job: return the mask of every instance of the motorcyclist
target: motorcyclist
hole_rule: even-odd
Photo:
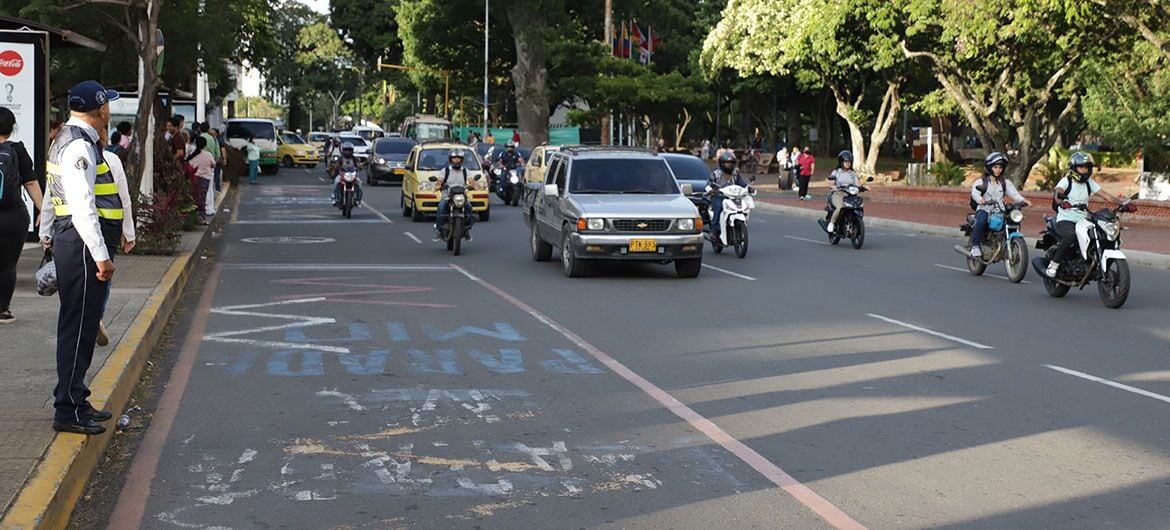
[[[326,140],[325,155],[327,162],[327,171],[330,176],[336,176],[341,155],[340,144],[340,140],[335,137]]]
[[[836,223],[843,210],[844,199],[847,195],[845,190],[851,186],[860,186],[860,179],[858,175],[853,169],[853,154],[847,150],[843,150],[837,156],[838,166],[828,177],[830,184],[834,188],[830,191],[828,199],[832,209],[830,220],[825,229],[829,234],[834,233]]]
[[[718,165],[710,177],[706,189],[706,193],[711,199],[711,233],[714,237],[719,235],[722,227],[720,222],[723,205],[724,197],[718,194],[719,189],[726,186],[737,185],[745,188],[749,186],[747,180],[742,177],[737,168],[737,160],[734,153],[729,150],[721,154],[718,159]]]
[[[342,176],[345,171],[357,171],[361,165],[354,156],[354,149],[352,144],[348,142],[343,142],[339,149],[340,156],[337,162],[337,166],[335,170],[333,194],[333,205],[336,206],[341,202],[342,184]],[[363,189],[360,177],[354,181],[356,187],[355,206],[361,206],[363,195]]]
[[[1007,157],[1002,152],[992,152],[985,157],[984,176],[972,184],[971,195],[973,204],[976,208],[976,215],[971,235],[969,253],[972,258],[981,258],[982,254],[980,245],[987,230],[989,217],[993,210],[997,207],[1001,210],[1005,209],[1004,200],[1005,195],[1013,200],[1014,204],[1027,207],[1028,202],[1019,192],[1013,182],[1004,177],[1008,163]],[[982,186],[986,187],[984,191],[978,190]]]
[[[470,182],[467,168],[463,166],[465,155],[462,149],[454,148],[449,151],[448,158],[448,165],[442,172],[437,184],[442,195],[439,203],[435,226],[436,234],[436,241],[441,240],[441,235],[449,209],[449,203],[450,199],[448,191],[451,187],[462,187],[467,189]],[[475,219],[471,214],[472,207],[469,200],[465,205],[466,225],[469,229]]]
[[[1059,239],[1053,259],[1049,264],[1044,274],[1050,278],[1055,278],[1063,261],[1077,243],[1076,224],[1080,221],[1087,219],[1088,211],[1077,206],[1087,208],[1091,196],[1097,196],[1118,205],[1125,204],[1126,200],[1114,196],[1103,189],[1096,181],[1091,178],[1095,163],[1090,153],[1076,152],[1071,155],[1069,161],[1069,172],[1058,182],[1054,191],[1055,203],[1059,204],[1055,227]]]
[[[499,159],[499,163],[506,171],[519,168],[523,166],[525,162],[522,156],[517,152],[515,143],[511,141],[508,141],[505,146],[505,152],[500,155]]]

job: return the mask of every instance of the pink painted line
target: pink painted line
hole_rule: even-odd
[[[609,355],[547,316],[501,289],[452,263],[453,268],[471,280],[481,285],[562,335],[620,376],[637,387],[677,416],[737,457],[819,516],[833,527],[841,529],[864,529],[865,527],[832,503],[819,495],[754,450],[733,437],[721,428],[646,379],[631,370]]]

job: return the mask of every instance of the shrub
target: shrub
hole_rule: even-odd
[[[182,197],[180,191],[157,192],[150,200],[142,199],[136,214],[138,225],[138,241],[134,253],[157,255],[174,255],[178,249],[184,222],[184,215],[181,210]]]
[[[939,161],[932,166],[931,173],[936,177],[936,182],[941,186],[954,186],[961,185],[964,181],[966,177],[966,171],[958,165],[948,161]]]

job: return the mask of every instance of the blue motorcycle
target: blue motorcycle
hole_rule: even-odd
[[[988,218],[988,226],[981,244],[982,255],[978,257],[971,256],[969,249],[961,245],[956,245],[955,250],[967,258],[967,267],[971,274],[977,276],[982,275],[989,265],[1002,261],[1006,264],[1007,278],[1013,283],[1020,283],[1027,273],[1028,259],[1028,251],[1027,244],[1020,230],[1024,216],[1021,207],[1014,204],[1004,207],[994,204]],[[977,221],[975,212],[967,215],[966,223],[960,226],[960,230],[969,238]]]

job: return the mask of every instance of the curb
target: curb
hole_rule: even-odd
[[[43,456],[0,521],[0,529],[59,529],[67,526],[75,506],[115,431],[112,427],[104,435],[90,437],[57,433]],[[124,409],[141,376],[146,360],[157,345],[195,267],[200,262],[197,258],[207,246],[212,229],[209,225],[194,249],[179,255],[150,296],[120,342],[97,373],[91,383],[91,401],[99,408],[107,408],[117,417]],[[217,197],[217,212],[232,192],[234,187],[228,184]]]
[[[956,227],[950,227],[875,217],[866,216],[865,220],[868,227],[916,233],[959,240],[966,239]],[[1137,265],[1163,269],[1170,269],[1170,255],[1144,251],[1123,249],[1128,261]],[[824,217],[824,210],[814,210],[772,203],[761,200],[756,202],[756,206],[763,209],[809,219],[819,219]],[[1030,249],[1035,248],[1036,238],[1026,237]]]

